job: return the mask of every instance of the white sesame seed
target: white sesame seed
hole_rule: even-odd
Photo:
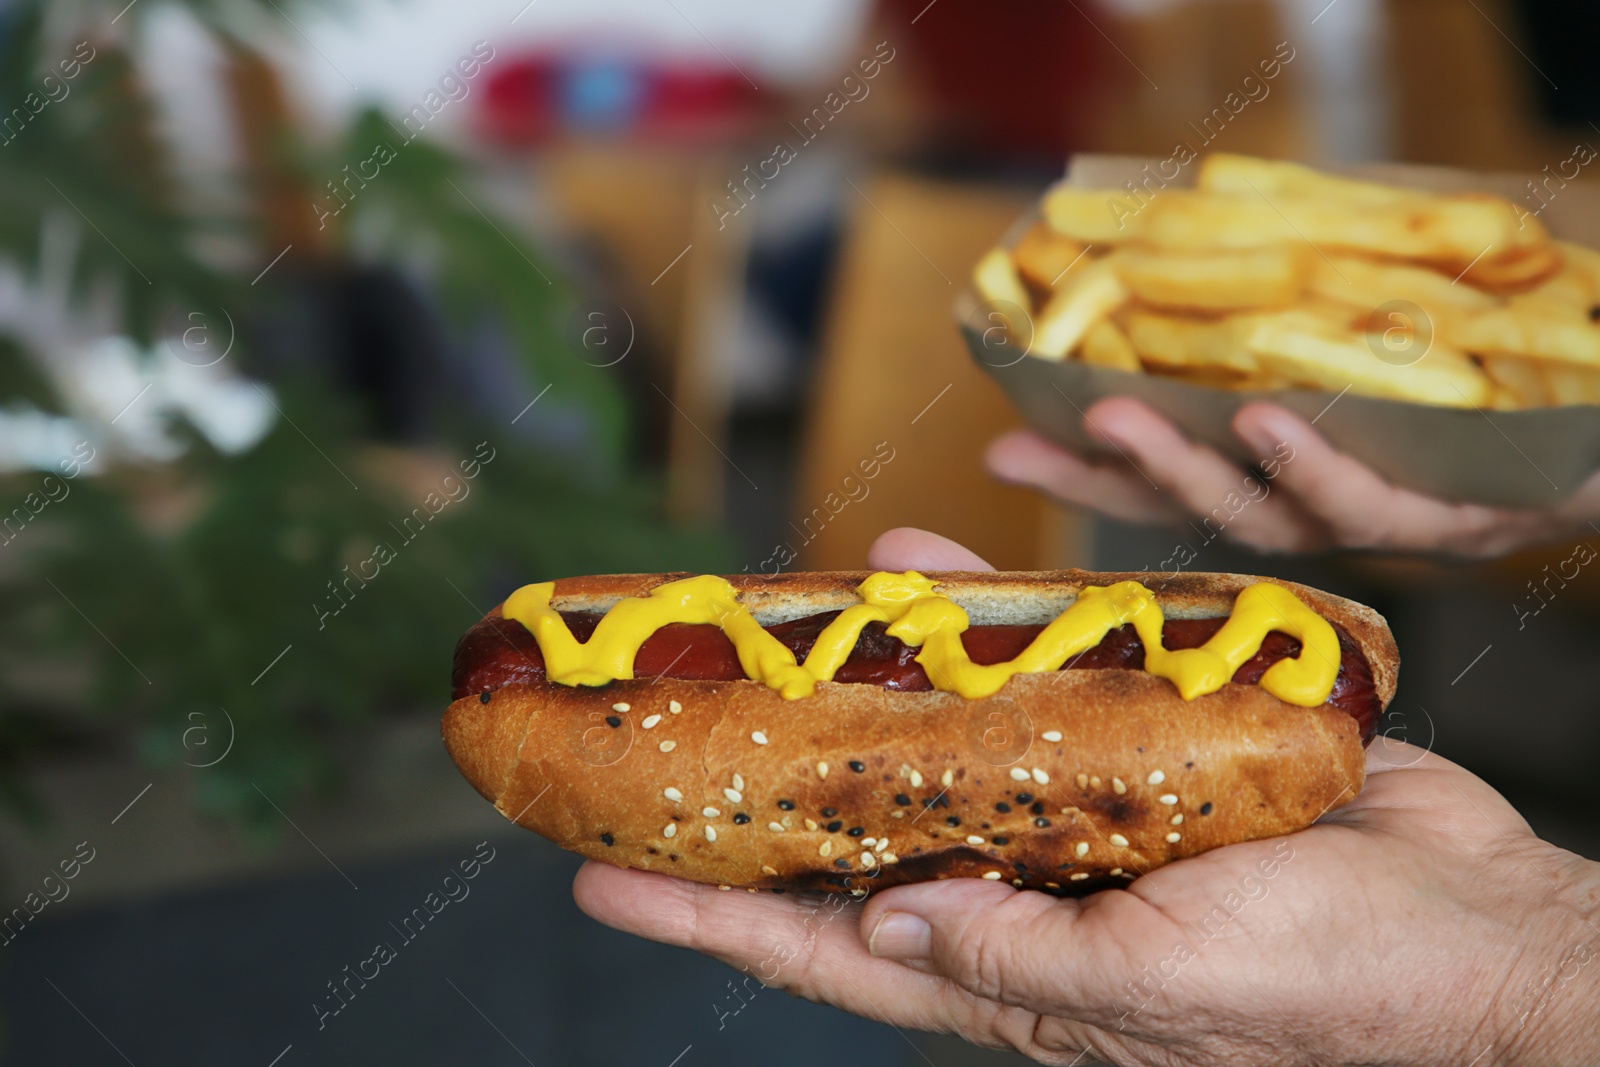
[[[659,750],[664,753],[668,753],[674,750],[676,746],[676,741],[670,740],[662,741],[659,745]]]
[[[677,827],[675,823],[669,823],[664,828],[662,832],[664,837],[671,838],[675,836],[677,831]]]
[[[819,829],[819,824],[815,821],[807,817],[804,821],[804,825],[806,830],[814,832]]]
[[[659,713],[648,716],[641,722],[641,726],[645,729],[651,729],[661,721],[662,717]]]
[[[755,887],[747,887],[746,891],[751,894],[756,894],[759,890]]]
[[[1123,873],[1123,869],[1119,867],[1117,868],[1113,868],[1109,873],[1110,875],[1115,876],[1121,875]]]
[[[920,788],[923,784],[924,780],[922,774],[916,770],[912,770],[910,774],[910,784],[915,788]]]
[[[883,865],[892,865],[898,863],[898,856],[893,852],[886,852],[881,854],[880,861]]]
[[[1178,843],[1181,839],[1181,833],[1174,831],[1166,835],[1166,841],[1169,843]]]
[[[877,839],[873,837],[867,837],[861,840],[861,845],[864,849],[873,847],[876,843]]]
[[[758,745],[765,745],[769,743],[768,739],[764,733],[760,731],[754,731],[751,735],[751,740]]]
[[[612,705],[612,710],[620,712],[628,712],[631,707],[629,703],[616,703]]]
[[[742,791],[745,787],[745,781],[741,774],[735,773],[732,777],[732,785],[735,790]]]
[[[724,796],[732,803],[736,804],[742,802],[742,795],[738,790],[726,787],[723,791]]]
[[[712,826],[708,825],[704,827],[704,833],[705,837],[708,842],[716,842],[717,836],[715,829]]]
[[[966,842],[970,845],[980,845],[984,844],[984,838],[976,835],[970,835],[966,838]]]
[[[889,842],[888,838],[885,837],[878,840],[874,850],[880,854],[884,852]]]
[[[1053,730],[1044,732],[1041,736],[1044,741],[1051,743],[1057,743],[1063,740],[1062,732]]]
[[[948,788],[953,785],[953,770],[946,769],[943,773],[940,779],[941,785]]]
[[[1046,888],[1055,889],[1059,889],[1060,887],[1059,883],[1055,882],[1046,882],[1045,885]]]
[[[1110,844],[1116,847],[1128,847],[1129,841],[1122,835],[1114,833],[1108,836],[1108,840]]]
[[[1180,813],[1173,816],[1170,820],[1170,825],[1181,825],[1184,820],[1184,815]]]
[[[727,892],[731,890],[732,887],[728,885],[719,885],[718,887],[719,891]]]
[[[1081,814],[1081,810],[1076,806],[1067,806],[1060,809],[1060,814],[1065,815]]]
[[[1037,767],[1032,769],[1032,778],[1037,784],[1044,785],[1048,784],[1050,779],[1047,773],[1043,770]]]
[[[1012,768],[1009,773],[1012,780],[1019,781],[1027,781],[1030,777],[1029,772],[1021,768]]]
[[[825,780],[829,772],[829,767],[827,762],[823,761],[816,764],[816,769],[819,779]]]
[[[898,809],[898,808],[890,813],[892,818],[904,818],[904,813],[903,809]]]
[[[1081,858],[1087,855],[1090,849],[1090,845],[1086,842],[1078,842],[1075,846],[1074,850],[1077,857]]]
[[[764,864],[761,868],[762,872],[770,876],[777,876],[778,872],[773,868]]]
[[[988,871],[982,877],[986,880],[1000,880],[1003,876],[1001,872],[997,871]]]
[[[1163,794],[1158,798],[1159,802],[1165,805],[1176,805],[1178,801],[1178,797],[1174,794]]]
[[[1085,880],[1089,877],[1089,873],[1079,872],[1080,873],[1075,873],[1069,876],[1069,881],[1080,881]]]
[[[775,822],[769,822],[768,829],[774,832],[784,832],[785,828],[781,823]]]
[[[1131,880],[1137,876],[1132,872],[1124,872],[1121,877]]]
[[[855,899],[859,899],[867,895],[867,890],[857,888],[849,890],[849,894]]]
[[[1020,878],[1014,878],[1012,881],[1012,885],[1016,888],[1022,888],[1024,884],[1023,880]]]
[[[683,794],[676,788],[670,786],[663,790],[663,795],[668,799],[675,803],[680,802],[684,799]]]
[[[1112,782],[1113,791],[1117,794],[1124,794],[1127,788],[1124,782],[1118,777],[1113,777]]]
[[[861,856],[861,862],[863,867],[870,869],[874,868],[877,864],[876,857],[870,852],[863,852]]]
[[[826,857],[831,855],[832,851],[832,841],[831,840],[825,840],[819,848],[819,855]]]
[[[721,813],[719,809],[709,806],[707,806],[702,809],[702,814],[708,818],[715,818],[719,817]]]
[[[669,711],[673,714],[677,714],[681,713],[682,709],[681,703],[675,700],[669,701]]]
[[[1150,773],[1147,779],[1148,784],[1153,785],[1158,785],[1165,781],[1165,777],[1164,772],[1158,769]]]
[[[1099,776],[1095,775],[1089,777],[1089,785],[1094,788],[1098,789],[1102,784],[1102,780]]]

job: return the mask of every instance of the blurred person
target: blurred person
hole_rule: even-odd
[[[1271,492],[1226,525],[1225,538],[1265,553],[1307,553],[1341,548],[1441,554],[1467,558],[1488,558],[1560,541],[1587,532],[1600,517],[1600,472],[1595,473],[1562,504],[1549,510],[1523,510],[1445,501],[1392,485],[1362,463],[1338,451],[1305,420],[1281,407],[1257,401],[1243,406],[1231,422],[1234,434],[1265,458],[1287,445],[1294,461],[1278,464]],[[1085,412],[1084,430],[1119,453],[1109,459],[1076,455],[1024,430],[1008,433],[989,445],[988,469],[1004,481],[1039,488],[1062,502],[1084,506],[1121,521],[1156,524],[1205,517],[1249,475],[1236,463],[1191,440],[1165,418],[1133,398],[1115,397],[1100,401]]]
[[[975,878],[895,887],[842,907],[841,922],[807,923],[816,904],[790,894],[731,894],[665,876],[589,862],[579,872],[573,889],[580,908],[603,923],[653,940],[696,949],[748,972],[781,950],[793,958],[771,981],[790,993],[901,1027],[951,1032],[982,1046],[1016,1049],[1042,1063],[1273,1065],[1289,1063],[1428,1065],[1589,1063],[1600,1036],[1600,866],[1542,841],[1495,789],[1462,768],[1427,751],[1382,737],[1369,749],[1367,785],[1358,799],[1296,835],[1223,847],[1161,868],[1121,888],[1068,900]],[[867,557],[873,569],[993,569],[964,547],[923,531],[901,529],[880,536]]]

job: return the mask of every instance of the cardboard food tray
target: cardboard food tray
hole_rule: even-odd
[[[1506,411],[1449,408],[1309,389],[1245,392],[1205,387],[1154,375],[1133,374],[1071,360],[1058,362],[1023,355],[1018,346],[996,336],[976,293],[969,288],[957,299],[956,312],[974,361],[1000,385],[1036,432],[1076,452],[1111,454],[1110,447],[1083,434],[1083,412],[1104,396],[1134,396],[1168,417],[1191,437],[1248,466],[1260,460],[1229,429],[1235,411],[1252,400],[1268,399],[1308,418],[1338,448],[1370,466],[1390,482],[1445,499],[1521,508],[1547,508],[1569,497],[1600,464],[1600,406],[1575,406]],[[1387,165],[1346,169],[1344,173],[1435,191],[1482,191],[1496,193],[1531,210],[1539,205],[1527,188],[1530,175],[1478,174],[1441,168]],[[1600,188],[1571,181],[1556,191],[1538,217],[1556,238],[1600,248]],[[1072,159],[1067,180],[1081,187],[1115,189],[1143,177],[1142,168],[1158,160],[1090,155]],[[1000,242],[1009,247],[1037,216],[1036,210],[1019,220]],[[1192,185],[1197,164],[1191,163],[1169,187]]]

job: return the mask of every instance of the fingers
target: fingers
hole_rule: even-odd
[[[645,872],[617,868],[590,861],[581,868],[574,882],[574,898],[584,913],[609,926],[644,938],[701,951],[747,973],[759,982],[899,1026],[938,1031],[950,1028],[952,1017],[970,1010],[952,1002],[961,994],[941,978],[869,956],[857,932],[860,907],[841,895],[822,900],[800,895],[728,891]]]
[[[964,546],[936,534],[911,527],[903,527],[890,530],[879,536],[867,552],[867,566],[872,570],[993,571],[994,567]]]
[[[1265,550],[1294,551],[1317,547],[1320,539],[1319,527],[1281,496],[1274,496],[1271,484],[1249,474],[1208,447],[1193,442],[1158,413],[1138,401],[1122,396],[1099,401],[1085,413],[1085,428],[1111,443],[1137,466],[1149,483],[1175,498],[1185,511],[1197,518],[1210,536],[1225,534],[1232,539]],[[1268,449],[1262,460],[1273,455]]]
[[[955,879],[893,888],[872,896],[864,907],[860,929],[870,952],[879,957],[921,963],[978,997],[1016,1006],[1039,1014],[1063,1016],[1103,1028],[1117,1022],[1116,996],[1135,975],[1129,961],[1153,958],[1169,947],[1175,925],[1135,894],[1115,890],[1096,894],[1081,901],[1060,899],[983,880]]]
[[[1336,450],[1306,422],[1290,412],[1270,404],[1253,403],[1241,408],[1234,419],[1234,430],[1256,450],[1290,449],[1286,458],[1281,451],[1276,485],[1293,496],[1302,509],[1329,525],[1336,543],[1344,547],[1376,547],[1423,551],[1448,551],[1471,555],[1490,555],[1521,545],[1553,521],[1546,517],[1466,504],[1451,504],[1392,486],[1370,468]]]
[[[1065,502],[1087,507],[1124,521],[1145,523],[1170,522],[1182,515],[1167,497],[1131,467],[1089,462],[1026,431],[1012,431],[993,441],[985,459],[990,472],[1003,481],[1036,488]]]

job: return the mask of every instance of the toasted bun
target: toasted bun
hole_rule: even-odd
[[[518,684],[453,702],[443,720],[444,741],[461,772],[503,815],[568,849],[594,859],[729,886],[860,890],[944,877],[997,877],[1035,889],[1092,890],[1213,847],[1296,831],[1360,793],[1365,757],[1356,721],[1338,708],[1289,706],[1255,685],[1233,685],[1186,703],[1167,681],[1138,670],[1075,670],[1016,676],[992,697],[974,700],[943,692],[894,692],[870,685],[819,683],[815,696],[789,702],[754,681],[631,680],[597,688]],[[1169,618],[1225,615],[1239,590],[1259,579],[1236,575],[1062,572],[931,574],[977,624],[1044,623],[1065,609],[1082,586],[1132,579],[1152,588]],[[771,623],[849,606],[867,571],[729,578],[760,622]],[[1381,703],[1391,700],[1399,667],[1394,644],[1383,618],[1364,606],[1292,583],[1279,582],[1352,636],[1366,655]],[[556,583],[555,607],[596,612],[683,574],[582,577]]]

